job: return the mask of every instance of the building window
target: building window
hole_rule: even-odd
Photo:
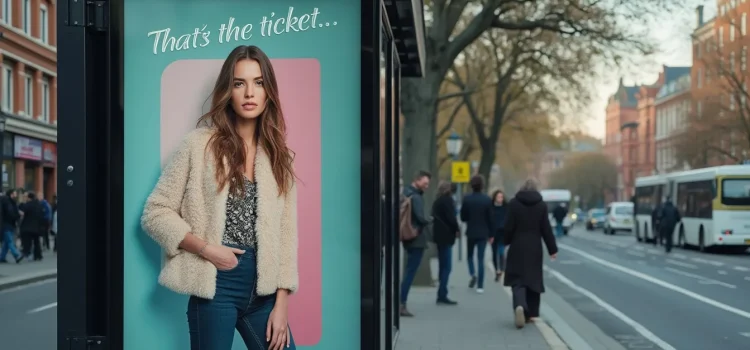
[[[747,46],[743,46],[741,53],[741,69],[742,71],[746,71],[747,69]]]
[[[42,101],[41,105],[42,111],[41,110],[40,120],[45,122],[49,122],[50,108],[50,88],[49,81],[45,78],[42,83],[41,88],[41,97]]]
[[[741,35],[744,36],[747,34],[747,13],[743,13],[741,19]]]
[[[729,102],[729,107],[730,111],[734,111],[735,109],[735,96],[731,95],[728,96]]]
[[[40,40],[44,43],[48,43],[49,24],[48,11],[47,6],[41,3],[39,16],[40,22],[39,26],[40,34]]]
[[[702,110],[702,100],[701,102],[700,100],[696,102],[696,110],[697,118],[699,119],[701,118]]]
[[[697,68],[696,77],[696,84],[698,88],[702,88],[702,78],[703,72],[701,68]]]
[[[29,117],[33,117],[33,80],[32,76],[27,74],[26,76],[25,74],[24,93],[25,93],[24,106],[25,115]]]
[[[719,43],[719,47],[723,47],[723,41],[724,27],[722,26],[723,27],[719,27],[719,32],[718,36]]]
[[[2,22],[3,22],[7,24],[11,24],[12,20],[12,10],[13,0],[2,0]]]
[[[730,70],[731,70],[733,74],[735,70],[735,53],[733,50],[730,54]]]
[[[3,64],[2,69],[2,83],[3,81],[2,90],[2,110],[7,113],[13,113],[13,88],[14,82],[13,75],[13,71],[11,67]]]
[[[734,42],[735,38],[735,23],[733,19],[730,23],[729,37],[730,41],[730,42]]]

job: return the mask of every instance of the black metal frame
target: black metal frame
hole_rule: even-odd
[[[59,241],[58,266],[58,349],[121,349],[123,329],[123,116],[123,61],[122,12],[123,0],[85,2],[92,12],[84,14],[83,1],[58,1],[58,65],[63,68],[58,71],[58,107],[60,123],[58,129],[58,199],[61,205],[59,224],[61,231],[69,232]],[[70,16],[95,20],[97,26],[104,17],[90,18],[94,9],[106,16],[109,10],[120,17],[113,17],[106,28],[87,27],[81,20],[76,25]]]
[[[391,335],[394,346],[397,340],[400,329],[400,300],[401,258],[400,241],[397,234],[398,228],[400,185],[399,187],[401,177],[400,168],[400,138],[399,134],[400,106],[400,90],[401,68],[399,55],[395,44],[391,45],[392,53],[391,58],[392,66],[390,70],[392,73],[392,79],[388,86],[392,88],[389,95],[392,99],[391,111],[393,114],[388,120],[387,129],[391,130],[392,139],[387,143],[390,148],[388,152],[393,161],[388,163],[392,166],[389,170],[391,181],[389,186],[392,196],[390,200],[391,206],[390,212],[393,218],[390,222],[390,241],[388,242],[393,255],[392,259],[392,298],[396,301],[393,305],[393,322],[394,334]]]

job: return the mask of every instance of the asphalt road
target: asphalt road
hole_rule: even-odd
[[[57,284],[56,279],[0,291],[0,349],[19,349],[52,350],[56,349],[57,325],[56,305],[57,299]]]
[[[636,242],[633,236],[621,233],[615,236],[608,236],[599,231],[589,232],[577,227],[567,236],[558,241],[560,249],[558,260],[547,264],[545,283],[581,314],[627,349],[736,350],[750,349],[750,254],[734,255],[707,254],[676,248],[668,255],[660,247]]]

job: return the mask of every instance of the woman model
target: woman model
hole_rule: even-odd
[[[187,310],[191,349],[230,350],[236,328],[249,350],[296,348],[287,321],[289,296],[298,287],[296,205],[296,193],[293,154],[287,145],[284,121],[275,74],[269,59],[257,46],[239,46],[230,53],[222,67],[213,90],[211,110],[200,118],[198,128],[187,135],[162,173],[144,208],[141,225],[149,235],[164,248],[167,257],[159,278],[159,283],[176,292],[190,295]]]
[[[493,230],[492,235],[490,238],[490,243],[492,247],[493,259],[493,263],[496,273],[495,278],[495,282],[499,282],[503,272],[504,262],[504,250],[503,237],[507,208],[506,201],[502,190],[495,190],[492,196],[493,202]]]
[[[547,206],[538,191],[535,180],[527,180],[522,188],[508,204],[507,220],[505,225],[503,238],[504,244],[508,246],[504,285],[512,287],[513,303],[516,327],[521,328],[528,322],[534,318],[539,317],[541,294],[545,290],[543,282],[543,254],[541,241],[543,241],[552,260],[556,259],[558,248],[550,225]]]

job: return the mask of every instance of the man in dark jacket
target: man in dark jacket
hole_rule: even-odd
[[[452,259],[453,247],[456,239],[460,233],[460,229],[456,215],[456,210],[453,195],[456,186],[448,182],[442,182],[438,188],[438,196],[433,204],[432,210],[433,224],[433,239],[437,246],[438,253],[439,273],[439,286],[437,294],[437,304],[450,305],[454,305],[458,303],[448,298],[448,285],[450,274],[452,270]]]
[[[659,217],[659,221],[660,235],[665,246],[665,250],[668,254],[671,250],[673,245],[673,234],[677,223],[681,221],[681,216],[677,208],[673,204],[670,197],[667,197],[661,209]]]
[[[18,264],[25,256],[19,253],[15,243],[15,231],[18,220],[20,216],[16,202],[17,194],[16,190],[8,190],[5,195],[0,200],[0,209],[2,237],[3,244],[2,249],[0,252],[0,263],[7,263],[6,257],[9,250]]]
[[[34,261],[42,260],[42,251],[40,245],[40,239],[44,228],[46,228],[46,221],[44,215],[44,209],[42,204],[33,192],[27,192],[27,201],[21,205],[20,210],[23,214],[20,227],[21,236],[24,256],[29,256],[33,247]]]
[[[400,316],[411,317],[414,315],[406,308],[407,297],[414,279],[421,263],[424,252],[427,247],[428,240],[426,228],[431,223],[425,216],[423,194],[425,190],[429,188],[431,174],[426,171],[420,171],[414,178],[413,182],[404,188],[403,192],[404,196],[411,198],[411,206],[412,210],[411,221],[418,233],[417,237],[411,240],[403,242],[403,246],[407,256],[405,269],[401,284],[400,299],[401,304],[400,309]]]
[[[470,179],[470,184],[473,193],[466,196],[463,201],[461,209],[461,220],[466,223],[467,251],[467,259],[468,267],[471,277],[469,284],[469,288],[477,287],[477,293],[483,293],[484,277],[484,256],[488,239],[490,238],[493,232],[493,206],[492,199],[487,195],[482,192],[484,185],[484,178],[480,175],[476,175]],[[477,265],[475,269],[474,254],[475,248],[477,251]]]
[[[555,221],[555,234],[558,238],[563,236],[564,232],[563,222],[568,213],[568,211],[565,203],[559,203],[554,209],[552,214]]]

